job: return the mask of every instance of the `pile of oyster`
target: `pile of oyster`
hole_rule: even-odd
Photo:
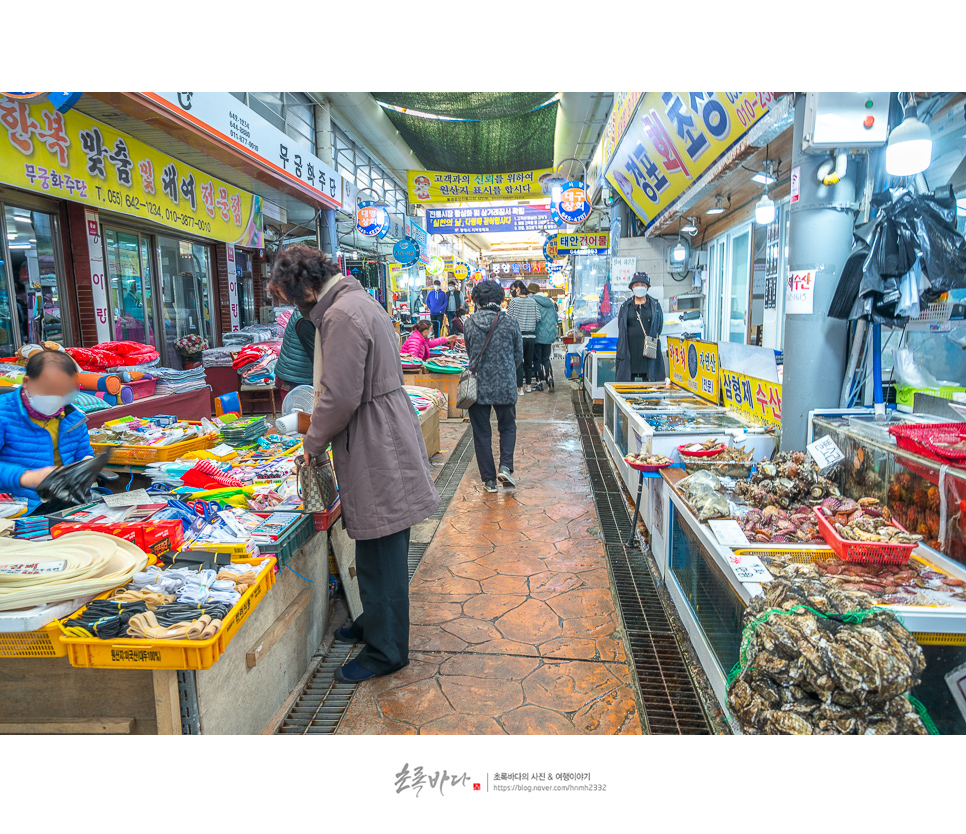
[[[816,465],[804,452],[780,452],[772,461],[765,461],[759,464],[755,473],[748,481],[739,482],[735,489],[735,494],[750,504],[759,508],[774,506],[784,509],[806,504],[815,505],[828,496],[839,496],[839,489],[820,473]]]
[[[715,518],[730,518],[730,506],[727,499],[721,492],[721,481],[713,473],[706,471],[700,471],[678,481],[677,487],[694,509],[699,521],[704,521]]]
[[[809,565],[786,564],[784,571],[780,565],[769,565],[775,579],[764,587],[764,596],[756,597],[746,610],[743,640],[743,668],[729,688],[728,706],[745,734],[926,734],[925,726],[905,694],[920,682],[925,663],[920,646],[888,610],[864,611],[860,622],[849,621],[849,613],[874,607],[874,599],[867,594],[831,588],[808,575]]]

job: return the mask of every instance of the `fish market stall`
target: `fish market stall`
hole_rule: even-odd
[[[966,705],[956,691],[966,676],[966,567],[941,555],[895,524],[886,504],[875,497],[839,489],[837,477],[823,477],[802,452],[779,455],[748,479],[709,479],[710,471],[689,477],[680,469],[663,469],[658,530],[652,530],[652,543],[666,551],[658,567],[718,698],[740,728],[749,732],[922,732],[933,720],[940,733],[966,734]],[[783,627],[780,609],[789,610],[803,604],[814,610],[796,609],[816,621],[790,620],[819,634],[830,628],[846,640],[892,641],[905,647],[891,660],[904,670],[889,691],[837,692],[834,705],[829,692],[814,689],[814,682],[844,681],[844,671],[825,654],[821,663],[805,648],[779,662],[755,640],[774,646],[768,629]],[[927,716],[920,725],[913,717],[908,700],[892,701],[897,696],[911,696]],[[810,679],[823,664],[832,664],[827,676]],[[762,616],[769,627],[757,633]],[[879,561],[883,547],[891,560]],[[858,653],[865,658],[873,650],[867,647]],[[877,561],[854,561],[864,556]]]

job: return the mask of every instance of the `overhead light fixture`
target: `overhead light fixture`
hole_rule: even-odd
[[[672,250],[671,255],[672,262],[676,264],[682,263],[686,260],[687,254],[687,249],[682,241],[680,239]]]
[[[775,205],[772,199],[768,196],[767,189],[765,193],[756,205],[755,212],[756,223],[759,225],[769,225],[775,220]]]
[[[680,232],[693,236],[698,232],[698,227],[696,223],[696,218],[692,217],[687,218],[687,223],[681,227]]]
[[[903,122],[891,130],[886,151],[886,169],[891,176],[913,176],[926,170],[931,162],[932,150],[932,141],[929,127],[918,120],[917,109],[914,98],[910,94],[910,99],[904,110]]]
[[[752,181],[766,186],[776,183],[776,178],[768,171],[761,170],[752,177]]]
[[[709,208],[706,212],[707,215],[718,215],[724,213],[726,210],[722,204],[723,200],[722,195],[715,195],[715,205]]]

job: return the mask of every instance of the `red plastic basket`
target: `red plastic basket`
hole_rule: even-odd
[[[678,452],[684,457],[711,457],[719,454],[725,450],[727,446],[723,444],[719,447],[715,447],[711,449],[699,451],[687,451],[687,446],[692,444],[683,444],[677,446]]]
[[[157,382],[156,378],[148,378],[125,383],[132,391],[134,400],[143,399],[154,395]]]
[[[966,440],[966,423],[936,423],[934,424],[907,424],[889,427],[889,432],[895,437],[898,448],[907,451],[946,463],[961,464],[966,463],[966,451],[952,450],[944,447]]]
[[[662,469],[673,465],[673,460],[663,464],[643,464],[633,463],[625,459],[625,461],[630,468],[636,471],[648,473],[655,473]]]
[[[314,514],[315,532],[327,531],[341,514],[341,498],[339,497],[331,507],[324,512]]]
[[[814,511],[818,521],[819,529],[823,537],[832,549],[843,561],[882,564],[904,564],[909,561],[913,550],[917,547],[917,543],[907,544],[856,542],[843,539],[824,515],[816,507]],[[890,522],[901,530],[906,531],[896,521]]]

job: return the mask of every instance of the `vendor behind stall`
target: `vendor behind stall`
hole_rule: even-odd
[[[20,387],[0,397],[0,491],[28,499],[28,513],[42,503],[35,489],[56,466],[71,464],[93,455],[84,413],[70,405],[77,392],[77,368],[73,359],[64,352],[43,351],[34,354],[27,360],[24,381]]]

